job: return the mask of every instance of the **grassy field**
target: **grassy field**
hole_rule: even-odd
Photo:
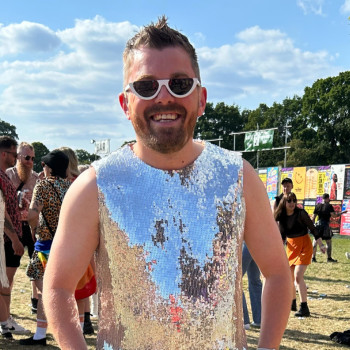
[[[329,336],[332,332],[350,329],[350,260],[346,259],[345,252],[350,250],[350,238],[335,236],[333,240],[333,258],[338,259],[338,263],[327,263],[325,254],[317,253],[317,262],[310,265],[306,273],[306,280],[308,287],[308,301],[312,317],[303,319],[295,318],[292,312],[289,321],[280,349],[289,350],[320,350],[349,349],[348,346],[340,345],[330,341]],[[30,286],[29,281],[25,274],[25,269],[28,257],[22,258],[22,264],[17,273],[13,292],[12,311],[13,316],[20,324],[34,332],[36,327],[35,316],[30,313]],[[0,349],[25,349],[18,345],[18,340],[27,336],[14,335],[14,340],[9,342],[0,338]],[[247,331],[248,349],[256,349],[259,333],[259,329],[251,329]],[[51,334],[48,334],[48,345],[45,349],[59,349]],[[87,336],[87,342],[89,350],[95,349],[95,336]],[[244,284],[246,287],[247,281],[245,276]],[[92,321],[96,330],[96,321]],[[40,345],[33,348],[41,349]],[[249,293],[246,293],[247,299],[249,299]]]

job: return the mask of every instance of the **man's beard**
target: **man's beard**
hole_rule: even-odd
[[[26,183],[30,176],[32,171],[32,169],[24,166],[21,162],[18,162],[16,165],[17,170],[18,174],[19,177],[22,182]]]
[[[149,148],[163,154],[169,154],[181,150],[189,139],[194,136],[193,135],[197,117],[192,115],[188,115],[187,111],[182,105],[175,104],[164,106],[151,106],[144,111],[144,116],[135,118],[134,124],[135,131],[143,144]],[[170,128],[163,127],[159,130],[152,129],[150,116],[156,114],[174,113],[174,112],[181,115],[181,123],[180,127],[168,127]],[[185,122],[190,117],[190,124],[188,120],[185,127]]]

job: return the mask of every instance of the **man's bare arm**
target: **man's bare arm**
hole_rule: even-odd
[[[12,243],[12,247],[15,255],[22,256],[24,253],[24,248],[21,242],[20,241],[18,236],[13,226],[12,221],[7,211],[5,209],[5,214],[4,231],[7,236],[8,236]]]
[[[28,211],[27,220],[31,229],[31,230],[34,242],[35,240],[35,234],[39,221],[39,215],[41,211],[43,208],[43,204],[33,198]]]
[[[259,342],[259,348],[278,349],[289,317],[292,298],[292,282],[289,266],[278,227],[271,212],[270,206],[265,189],[261,181],[249,163],[244,162],[244,196],[246,203],[245,241],[253,258],[258,265],[265,279],[262,300],[262,307],[261,330]]]
[[[46,316],[55,337],[61,349],[87,349],[80,326],[74,293],[78,282],[84,273],[98,244],[98,198],[95,171],[91,168],[78,177],[72,185],[64,199],[60,215],[59,223],[44,276],[44,286],[43,297]]]

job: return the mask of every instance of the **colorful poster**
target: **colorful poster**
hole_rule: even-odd
[[[298,200],[303,200],[305,197],[305,193],[306,173],[306,167],[295,167],[293,170],[293,178],[292,176],[293,184],[293,192],[295,193]]]
[[[318,167],[318,173],[317,192],[317,197],[321,197],[322,199],[322,195],[325,193],[330,193],[330,166],[320,166],[322,167]]]
[[[339,234],[340,232],[341,217],[337,216],[338,217],[331,217],[330,220],[330,227],[334,235],[335,234]],[[335,212],[341,212],[342,210],[342,201],[332,200],[334,201],[330,201],[330,204],[332,204]]]
[[[344,201],[343,199],[342,211],[347,210],[347,213],[341,215],[341,221],[340,234],[343,235],[350,235],[350,201],[349,199],[345,199]]]
[[[261,180],[263,183],[266,189],[267,185],[267,168],[263,168],[258,170],[258,175]]]
[[[270,203],[275,200],[276,195],[277,196],[278,172],[278,167],[271,167],[267,168],[267,175],[266,186],[268,197],[270,201]]]
[[[346,199],[350,199],[350,165],[346,165],[345,168],[344,181],[344,185],[343,198]]]
[[[304,201],[302,200],[297,200],[297,205],[296,206],[301,209],[305,208],[304,207]]]
[[[330,200],[343,200],[344,185],[345,169],[345,165],[331,165],[331,178],[332,180],[331,185],[330,196]]]
[[[303,205],[306,212],[309,214],[310,218],[312,218],[314,211],[316,203],[316,201],[314,200],[305,200]]]
[[[318,175],[318,173],[317,168],[313,167],[307,167],[306,173],[305,192],[305,198],[308,199],[316,199],[317,195]]]

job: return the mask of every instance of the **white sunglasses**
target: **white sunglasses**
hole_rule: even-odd
[[[142,80],[129,83],[126,87],[124,91],[127,92],[130,90],[139,98],[145,100],[150,100],[156,97],[159,93],[162,87],[162,86],[166,86],[169,93],[173,96],[177,98],[182,98],[186,97],[192,93],[197,86],[201,86],[200,81],[196,78],[172,78],[174,79],[148,80]]]

